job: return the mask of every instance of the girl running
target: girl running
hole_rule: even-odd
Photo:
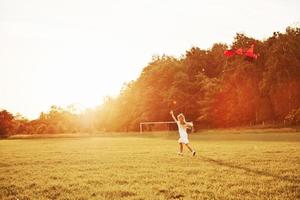
[[[189,145],[189,142],[188,138],[187,129],[191,129],[193,126],[194,125],[190,122],[186,122],[185,119],[184,115],[181,112],[177,117],[177,119],[176,119],[172,110],[171,109],[170,113],[172,117],[177,124],[180,138],[179,139],[178,141],[179,145],[179,155],[183,155],[183,144],[191,151],[193,156],[197,155],[196,154],[196,151],[192,149]]]

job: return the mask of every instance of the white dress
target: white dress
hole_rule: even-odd
[[[179,123],[181,122],[177,121],[177,123],[180,139],[179,137],[178,143],[182,143],[187,144],[189,143],[187,131],[187,128],[183,125]]]

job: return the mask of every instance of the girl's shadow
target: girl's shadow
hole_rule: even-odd
[[[297,176],[297,179],[296,177],[292,178],[278,175],[267,172],[249,168],[248,167],[240,166],[230,163],[225,162],[220,160],[216,160],[208,157],[202,156],[198,156],[201,157],[204,161],[216,164],[221,166],[230,167],[228,168],[243,170],[248,173],[252,173],[260,176],[264,176],[271,177],[278,180],[285,181],[289,182],[294,183],[300,184],[300,181]]]

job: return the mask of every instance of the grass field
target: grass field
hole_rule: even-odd
[[[177,155],[177,137],[176,133],[144,135],[143,136],[131,135],[122,136],[115,134],[111,136],[106,135],[93,137],[14,139],[0,140],[0,199],[155,199],[277,199],[300,199],[300,132],[287,133],[281,132],[262,133],[242,132],[226,133],[204,132],[190,135],[191,145],[195,147],[198,153],[197,157],[192,157],[186,150],[183,157]]]

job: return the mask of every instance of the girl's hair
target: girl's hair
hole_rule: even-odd
[[[177,116],[178,121],[180,117],[183,117],[184,124],[186,124],[185,116],[181,113]]]

